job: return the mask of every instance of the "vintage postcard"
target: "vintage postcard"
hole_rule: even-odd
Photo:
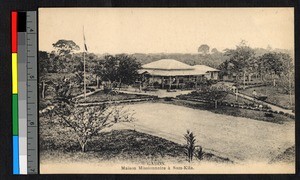
[[[38,12],[39,48],[39,148],[41,174],[81,173],[106,174],[234,174],[255,173],[290,174],[295,173],[295,119],[294,44],[294,8],[40,8]]]

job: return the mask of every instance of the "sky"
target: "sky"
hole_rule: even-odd
[[[89,52],[98,54],[107,53],[115,54],[120,53],[197,53],[198,47],[202,44],[206,44],[221,51],[226,48],[233,48],[243,40],[246,40],[251,47],[256,47],[265,48],[269,45],[274,48],[294,50],[294,8],[39,8],[39,50],[50,51],[54,50],[52,44],[60,39],[73,40],[83,51],[83,25],[85,34],[87,47]]]

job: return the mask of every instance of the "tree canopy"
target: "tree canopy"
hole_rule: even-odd
[[[114,56],[112,55],[106,55],[103,60],[101,60],[96,68],[96,71],[97,75],[101,77],[103,81],[117,82],[125,84],[129,84],[133,83],[136,79],[138,75],[138,69],[142,68],[141,67],[141,64],[134,58],[124,54]]]
[[[57,49],[58,54],[61,55],[66,55],[72,53],[73,51],[77,51],[81,49],[79,47],[74,41],[70,40],[66,40],[63,39],[59,40],[55,43],[52,44],[52,46],[56,49]]]
[[[202,44],[198,49],[198,52],[204,54],[202,55],[207,55],[209,52],[210,47],[206,44]]]

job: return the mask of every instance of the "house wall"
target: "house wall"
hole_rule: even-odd
[[[204,79],[205,81],[204,75],[199,75],[198,77],[196,76],[183,76],[171,77],[171,84],[172,88],[179,88],[186,87],[188,82],[197,82],[198,86]],[[170,77],[153,76],[149,76],[147,80],[147,84],[151,84],[152,86],[156,81],[160,86],[161,84],[161,88],[168,88],[170,84]]]
[[[204,76],[209,80],[218,80],[218,71],[213,71],[215,72],[209,72]]]

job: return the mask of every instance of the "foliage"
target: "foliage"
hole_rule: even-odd
[[[97,75],[101,77],[102,80],[112,82],[110,83],[119,82],[119,84],[123,83],[128,85],[133,83],[136,79],[138,76],[138,71],[141,67],[140,63],[137,62],[135,58],[129,56],[124,54],[120,54],[122,55],[115,55],[117,56],[110,55],[106,55],[103,60],[99,62],[98,66],[96,67],[96,71]]]
[[[202,147],[200,146],[196,146],[195,151],[195,156],[200,160],[202,160],[204,157],[204,152]]]
[[[203,100],[210,101],[215,103],[215,108],[217,108],[217,103],[222,100],[228,95],[229,91],[226,87],[218,86],[219,87],[213,86],[202,86],[196,91],[191,92],[191,96],[193,96],[195,98]]]
[[[120,80],[120,84],[121,82],[127,85],[134,83],[138,76],[139,75],[137,70],[141,68],[141,64],[136,61],[137,60],[127,55],[122,54],[124,55],[122,55],[117,55],[116,58],[119,61],[118,74]]]
[[[215,48],[214,47],[211,51],[211,53],[215,54],[216,53],[221,53]]]
[[[59,119],[59,123],[64,127],[69,129],[69,133],[77,140],[81,147],[82,152],[85,152],[87,149],[86,145],[93,137],[98,136],[101,131],[105,128],[110,127],[114,124],[120,122],[128,122],[132,120],[132,114],[124,111],[122,107],[115,107],[111,108],[105,105],[101,105],[92,107],[79,107],[74,104],[70,103],[60,102],[62,103],[57,104],[53,110],[53,112]]]
[[[237,49],[226,49],[225,52],[225,56],[229,57],[228,63],[229,62],[231,66],[231,72],[233,72],[237,74],[239,74],[240,77],[244,75],[247,71],[251,70],[252,67],[250,65],[252,61],[256,58],[254,56],[255,54],[253,49],[247,45],[245,41],[243,41],[235,48]]]
[[[195,148],[195,140],[196,142],[195,135],[193,133],[188,130],[187,131],[187,132],[184,136],[185,141],[186,139],[186,145],[184,146],[185,150],[185,153],[188,159],[188,162],[191,162],[193,159]]]
[[[68,128],[71,136],[75,138],[80,145],[82,152],[85,152],[87,144],[93,137],[98,135],[103,129],[111,126],[116,123],[121,122],[127,122],[133,120],[133,114],[127,110],[124,110],[123,107],[117,105],[110,107],[106,105],[101,105],[93,107],[79,107],[77,101],[78,100],[74,100],[71,92],[72,88],[71,82],[67,79],[63,79],[64,83],[60,83],[56,88],[56,95],[53,100],[53,104],[54,108],[50,111],[49,116],[53,116],[58,117],[58,122],[64,127]]]
[[[285,89],[286,93],[291,93],[294,86],[294,82],[293,80],[294,74],[294,70],[293,61],[289,54],[287,50],[274,49],[273,51],[269,46],[269,49],[257,48],[254,49],[248,46],[246,42],[242,41],[235,49],[226,49],[224,55],[229,58],[219,65],[218,69],[220,70],[219,77],[227,76],[231,76],[236,75],[236,79],[238,83],[242,78],[245,83],[247,75],[249,82],[252,75],[260,76],[260,79],[265,83],[273,83],[273,86],[277,86]]]
[[[101,80],[113,82],[118,80],[118,62],[116,58],[112,55],[106,55],[102,61],[100,61],[96,69],[96,71],[97,75],[101,77],[103,79]]]
[[[190,65],[194,65],[198,64],[205,65],[216,68],[223,62],[228,58],[224,56],[222,52],[219,53],[207,54],[206,55],[185,53],[184,54],[180,53],[153,53],[149,54],[139,53],[132,54],[132,56],[136,58],[139,63],[143,64],[149,63],[162,59],[175,59],[179,61]]]
[[[68,40],[60,39],[62,40],[58,40],[55,44],[54,42],[52,45],[56,50],[57,48],[58,55],[66,55],[71,53],[75,50],[76,51],[80,50],[79,46],[73,41],[72,40]]]
[[[273,52],[271,53],[267,53],[263,55],[259,58],[260,66],[260,71],[264,72],[265,73],[276,75],[280,76],[284,69],[283,68],[283,62],[281,60],[280,54]]]

